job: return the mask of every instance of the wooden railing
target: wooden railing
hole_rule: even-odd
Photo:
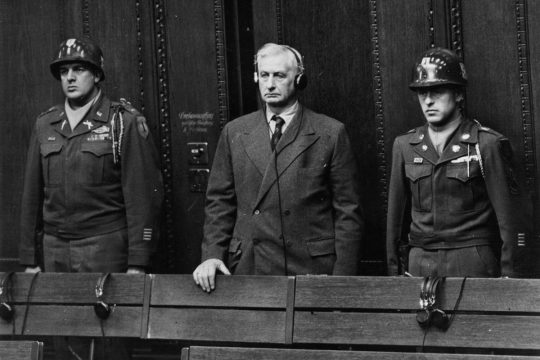
[[[421,351],[431,352],[434,358],[474,358],[471,354],[486,353],[492,358],[498,356],[520,356],[528,359],[540,356],[540,279],[467,279],[457,314],[447,332],[432,326],[426,333],[416,322],[422,278],[393,277],[341,277],[309,276],[287,277],[261,276],[218,276],[216,290],[209,294],[202,291],[194,284],[190,275],[140,275],[112,274],[106,283],[103,300],[114,307],[108,320],[100,321],[94,313],[95,286],[100,274],[77,274],[43,273],[34,279],[31,291],[32,275],[18,273],[13,276],[12,305],[15,310],[15,326],[0,319],[0,334],[29,337],[48,335],[106,337],[179,340],[184,344],[197,346],[183,349],[184,359],[234,358],[239,359],[259,358],[255,353],[266,359],[343,358],[403,358],[401,354],[426,357]],[[460,292],[462,279],[448,277],[441,286],[439,307],[450,315]],[[390,357],[370,357],[375,353],[381,356],[388,353]],[[212,358],[207,354],[223,354]]]

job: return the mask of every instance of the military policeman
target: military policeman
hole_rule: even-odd
[[[54,106],[39,116],[32,131],[26,165],[21,218],[20,263],[30,272],[41,271],[42,263],[46,272],[117,272],[142,273],[149,265],[162,198],[162,183],[158,158],[145,118],[127,102],[111,102],[104,94],[99,84],[105,79],[102,50],[88,39],[72,38],[61,43],[50,66],[51,74],[60,82],[65,98],[65,103]],[[37,253],[42,242],[43,260]]]
[[[393,147],[392,163],[387,222],[387,261],[389,275],[396,275],[407,270],[414,276],[467,276],[482,277],[513,276],[513,252],[519,236],[523,238],[513,206],[519,192],[512,168],[512,152],[508,139],[495,131],[480,125],[477,121],[466,118],[461,111],[467,79],[464,65],[453,51],[441,48],[432,48],[424,53],[414,65],[412,81],[409,86],[417,95],[426,124],[396,138]]]

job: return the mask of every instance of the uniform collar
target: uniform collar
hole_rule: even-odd
[[[50,123],[55,124],[55,130],[62,135],[69,138],[89,132],[101,126],[105,123],[108,122],[111,104],[110,100],[106,96],[102,95],[90,110],[83,120],[82,120],[72,133],[65,112],[60,105],[60,111],[52,115]]]
[[[478,141],[478,125],[473,121],[469,119],[465,118],[462,123],[458,129],[456,134],[461,142],[467,144],[476,144]]]
[[[413,146],[414,151],[423,158],[434,164],[438,164],[450,161],[457,158],[467,155],[471,144],[476,144],[478,140],[478,125],[472,121],[466,118],[465,117],[450,139],[443,153],[439,156],[429,140],[428,129],[428,125],[426,124],[415,129],[408,142]]]

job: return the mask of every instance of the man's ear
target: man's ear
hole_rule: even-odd
[[[94,74],[94,82],[95,84],[99,83],[102,79],[102,75],[101,71],[95,71]]]

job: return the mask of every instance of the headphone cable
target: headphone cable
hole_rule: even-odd
[[[445,332],[451,325],[458,310],[462,297],[464,290],[465,283],[467,278],[467,276],[465,276],[462,281],[460,291],[454,307],[453,312],[449,320],[447,328],[446,327]]]
[[[280,236],[282,241],[284,261],[285,272],[285,276],[288,276],[288,264],[286,242],[284,232],[283,216],[282,207],[281,195],[279,177],[277,165],[277,147],[274,151],[274,167],[276,178],[277,189],[278,197],[278,206],[280,222]]]
[[[32,295],[34,286],[39,273],[40,272],[35,272],[32,277],[27,295],[26,302],[26,306],[24,314],[22,326],[21,331],[21,335],[24,335],[24,333],[26,326],[29,311],[30,305],[30,299]]]

